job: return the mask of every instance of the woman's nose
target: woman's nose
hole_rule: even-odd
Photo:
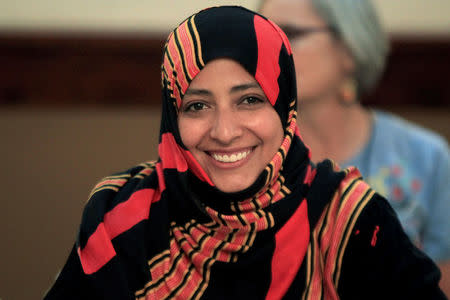
[[[210,130],[210,137],[220,143],[226,145],[228,145],[241,136],[243,132],[242,123],[237,112],[235,112],[230,109],[217,109],[217,110],[212,120],[212,124]]]

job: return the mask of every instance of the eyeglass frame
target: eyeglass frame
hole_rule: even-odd
[[[297,27],[290,25],[279,26],[286,35],[288,39],[291,43],[295,40],[304,37],[313,33],[328,32],[332,34],[337,37],[338,36],[338,32],[337,31],[334,27],[330,26],[318,27]]]

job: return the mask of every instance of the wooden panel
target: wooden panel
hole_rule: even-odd
[[[156,100],[159,104],[161,82],[159,72],[164,38],[152,36],[147,37],[86,35],[81,34],[73,35],[52,34],[44,35],[22,35],[0,35],[0,65],[2,66],[0,74],[0,104],[26,104],[43,106],[78,105],[109,105],[148,104]]]
[[[380,106],[418,105],[425,106],[450,106],[450,36],[442,37],[418,37],[393,37],[391,47],[391,51],[386,69],[377,87],[370,96],[365,98],[363,102],[371,105]]]
[[[159,105],[160,97],[160,68],[162,49],[165,38],[164,34],[114,34],[76,33],[72,34],[52,33],[0,33],[0,105],[65,106],[142,105]],[[450,35],[439,37],[393,37],[392,48],[388,66],[379,85],[372,95],[363,99],[364,103],[382,107],[397,105],[448,106],[450,102]]]

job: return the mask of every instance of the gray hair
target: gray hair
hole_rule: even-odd
[[[356,67],[356,74],[355,74],[359,92],[366,92],[375,86],[384,69],[389,49],[389,43],[387,35],[383,30],[380,23],[375,10],[370,0],[311,0],[311,1],[317,12],[336,32],[338,36],[349,50],[355,61]]]

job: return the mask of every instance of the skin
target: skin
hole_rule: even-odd
[[[316,162],[327,158],[331,158],[338,162],[344,162],[358,153],[365,146],[369,139],[373,120],[370,111],[362,107],[355,97],[352,102],[342,98],[342,89],[347,79],[352,78],[355,67],[355,63],[344,45],[329,32],[317,32],[290,40],[293,52],[297,76],[299,107],[299,126],[303,139],[312,151],[312,160]],[[302,28],[326,28],[326,23],[316,12],[310,0],[265,0],[260,8],[260,12],[279,25],[282,29],[287,27]],[[446,294],[450,296],[450,262],[442,261],[438,263],[442,273],[441,287]]]
[[[259,175],[274,156],[281,144],[284,136],[284,131],[279,117],[256,80],[238,63],[230,59],[221,58],[209,62],[192,81],[183,98],[178,117],[178,122],[181,138],[184,144],[196,159],[218,189],[227,192],[235,192],[243,190],[253,184]]]

